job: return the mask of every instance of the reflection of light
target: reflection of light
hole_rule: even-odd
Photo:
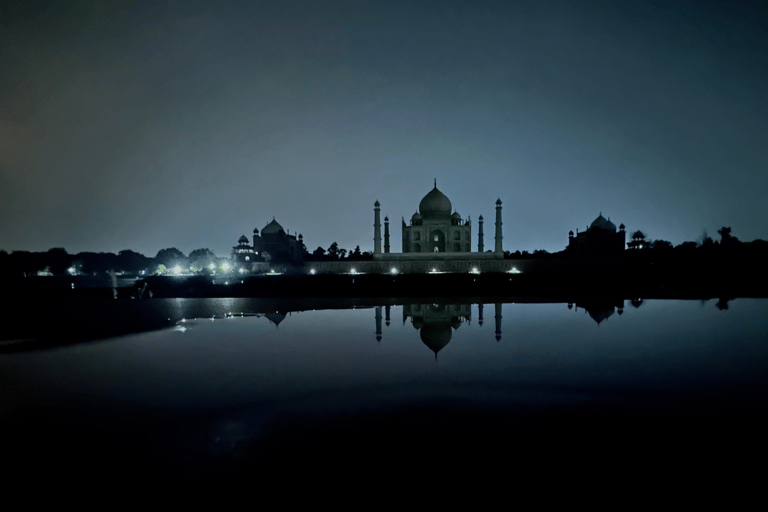
[[[179,325],[177,326],[176,327],[176,331],[181,332],[186,332],[187,330],[188,329],[184,326]]]
[[[315,274],[315,270],[313,269],[311,269],[310,272],[311,275],[314,275]]]
[[[478,267],[473,267],[470,273],[475,274],[480,274],[480,271],[476,268]]]
[[[512,269],[508,271],[508,273],[517,274],[522,273],[515,267],[512,268]]]
[[[396,268],[392,268],[391,271],[392,274],[397,274],[397,272],[398,272]]]

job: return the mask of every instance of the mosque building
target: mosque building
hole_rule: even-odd
[[[302,235],[291,235],[273,218],[260,232],[256,227],[253,231],[253,245],[249,247],[247,238],[243,234],[238,241],[238,245],[232,248],[232,259],[243,266],[250,266],[254,262],[267,262],[277,259],[287,263],[294,263],[302,260],[305,249]]]
[[[603,217],[601,212],[598,217],[582,232],[577,231],[575,235],[573,231],[569,231],[569,242],[567,250],[573,258],[610,258],[621,254],[625,247],[625,224],[620,224],[618,231],[615,224]]]

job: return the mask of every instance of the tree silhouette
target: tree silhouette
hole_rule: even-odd
[[[175,248],[167,248],[165,249],[161,249],[157,254],[154,259],[156,264],[162,264],[167,267],[171,267],[175,265],[182,260],[186,258],[184,254],[179,250]]]
[[[333,242],[329,247],[327,251],[330,260],[338,260],[340,255],[339,247],[337,242]]]

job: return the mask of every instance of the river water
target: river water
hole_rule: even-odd
[[[639,459],[672,459],[693,468],[729,459],[746,450],[760,454],[768,394],[768,299],[690,301],[593,301],[588,303],[402,304],[327,310],[255,311],[246,299],[173,299],[155,304],[176,311],[167,328],[96,341],[0,353],[2,435],[7,441],[6,464],[53,478],[65,478],[75,459],[91,478],[123,473],[151,481],[179,484],[230,481],[276,470],[315,470],[332,460],[361,470],[389,462],[427,461],[434,467],[485,463],[487,458],[522,461],[530,468],[597,458],[625,470]]]

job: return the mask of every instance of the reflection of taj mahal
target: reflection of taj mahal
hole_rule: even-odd
[[[437,360],[437,354],[451,341],[453,332],[459,329],[463,322],[471,322],[471,304],[403,304],[403,325],[410,317],[412,326],[418,331],[421,340],[435,355]],[[502,303],[494,303],[495,337],[497,342],[501,340],[502,312]],[[378,342],[382,342],[382,306],[375,306],[376,338]],[[484,303],[477,304],[479,325],[483,326],[483,317]],[[386,326],[390,326],[390,306],[384,306]]]

